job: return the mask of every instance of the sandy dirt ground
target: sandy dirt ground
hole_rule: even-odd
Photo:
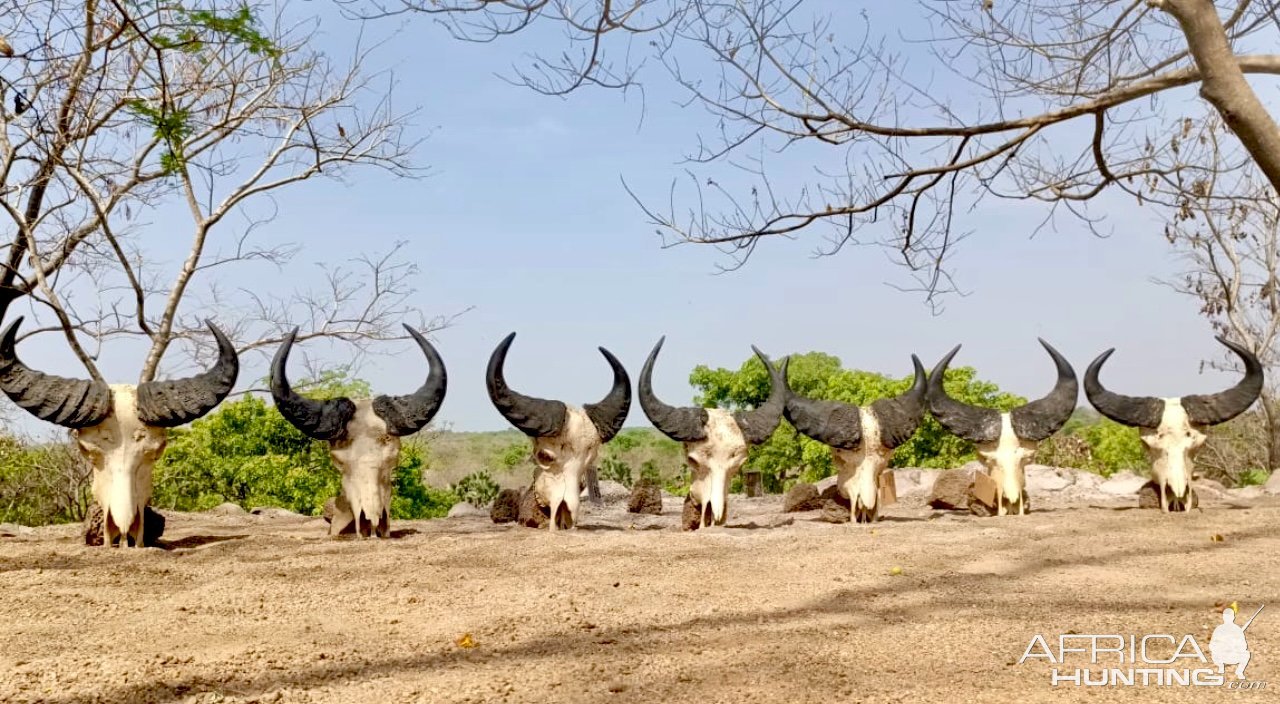
[[[619,506],[587,507],[579,530],[557,534],[490,522],[484,515],[395,524],[393,540],[329,539],[324,520],[287,515],[170,514],[164,549],[85,548],[75,526],[45,528],[0,541],[0,702],[24,702],[661,702],[1182,701],[1274,699],[1280,680],[1280,497],[1208,501],[1188,515],[1136,509],[1136,498],[1035,505],[1026,517],[984,518],[928,509],[920,497],[906,497],[875,527],[820,522],[820,512],[780,514],[781,498],[731,498],[729,525],[690,533],[678,530],[680,502],[671,498],[664,516],[633,516]],[[1270,603],[1250,628],[1248,680],[1269,682],[1263,691],[1244,692],[1183,686],[1053,687],[1044,658],[1018,663],[1036,633],[1055,645],[1059,634],[1192,634],[1206,651],[1223,604],[1234,601],[1245,616]],[[1071,654],[1063,669],[1089,666],[1083,656]],[[1152,657],[1171,655],[1167,642]]]

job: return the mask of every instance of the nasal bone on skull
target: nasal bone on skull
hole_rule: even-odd
[[[1189,486],[1190,467],[1186,449],[1181,449],[1167,453],[1166,463],[1166,484],[1175,496],[1181,498],[1187,494]]]
[[[138,517],[140,513],[135,490],[135,475],[138,469],[125,452],[130,448],[122,448],[122,452],[107,460],[109,464],[106,474],[108,494],[106,504],[107,511],[103,518],[106,526],[114,526],[119,535],[133,535],[135,528],[142,529]]]
[[[709,496],[704,497],[703,515],[705,515],[705,505],[709,502],[714,520],[717,524],[724,520],[726,497],[727,470],[721,469],[715,469],[710,472],[710,485]]]
[[[997,448],[996,465],[1001,469],[1001,488],[1007,502],[1020,500],[1023,488],[1023,475],[1021,470],[1022,450],[1020,442],[1013,430],[1010,413],[1002,413],[1002,428]]]
[[[350,504],[353,516],[358,519],[363,512],[365,519],[377,524],[388,507],[386,494],[390,493],[389,485],[384,487],[380,477],[385,468],[381,462],[369,461],[359,461],[351,472],[346,473],[343,483],[343,492]]]
[[[550,530],[558,530],[560,526],[558,519],[560,508],[562,504],[576,527],[576,516],[579,504],[581,479],[583,472],[582,463],[577,461],[569,461],[564,466],[562,471],[557,475],[550,476],[546,485],[547,497],[550,513]]]

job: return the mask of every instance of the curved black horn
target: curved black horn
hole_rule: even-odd
[[[880,443],[887,449],[893,449],[910,439],[920,424],[927,404],[927,378],[922,363],[914,353],[911,357],[913,363],[914,379],[912,387],[906,392],[896,397],[877,400],[870,405],[879,425]]]
[[[1217,340],[1237,354],[1245,364],[1245,376],[1238,384],[1230,389],[1211,395],[1197,395],[1185,396],[1180,400],[1191,422],[1203,425],[1213,425],[1225,422],[1243,413],[1259,397],[1264,381],[1264,374],[1261,364],[1254,354],[1242,346],[1231,342],[1221,336],[1216,336]]]
[[[270,378],[271,391],[276,408],[293,426],[306,435],[317,440],[335,440],[345,436],[347,424],[355,414],[355,405],[350,399],[343,397],[326,400],[313,400],[305,398],[292,390],[286,375],[287,359],[298,332],[297,327],[286,336],[272,362]]]
[[[620,430],[629,412],[631,401],[631,388],[628,374],[618,359],[605,348],[599,346],[599,350],[609,363],[613,371],[614,379],[612,388],[600,402],[593,404],[584,404],[583,409],[600,434],[602,444],[611,440]]]
[[[1000,412],[994,409],[978,407],[957,401],[947,395],[944,386],[945,370],[962,345],[957,345],[938,363],[928,376],[926,395],[930,412],[947,431],[966,440],[979,443],[997,440],[1001,434],[1002,426]]]
[[[1070,418],[1075,409],[1078,398],[1078,383],[1073,369],[1064,357],[1045,341],[1038,338],[1041,344],[1053,359],[1057,370],[1057,380],[1052,390],[1045,396],[1015,409],[1011,413],[1011,424],[1016,436],[1021,439],[1031,441],[1041,441],[1058,431]]]
[[[69,428],[86,428],[101,423],[112,411],[112,395],[109,386],[102,381],[73,379],[50,375],[29,368],[17,357],[15,348],[17,331],[24,318],[18,316],[0,335],[0,388],[17,405],[38,418]]]
[[[789,357],[784,359],[780,367],[775,367],[763,353],[753,345],[752,350],[763,363],[771,378],[771,387],[770,394],[766,401],[754,410],[737,412],[732,415],[749,444],[759,444],[767,441],[780,423],[786,405],[787,395],[786,374],[789,363]]]
[[[860,413],[856,405],[833,400],[812,399],[798,395],[790,388],[788,378],[783,378],[787,393],[784,416],[797,431],[817,441],[834,448],[852,450],[858,447],[862,439]]]
[[[654,347],[643,366],[639,386],[639,401],[645,415],[657,429],[672,439],[681,442],[692,442],[706,439],[707,410],[703,408],[695,407],[674,407],[661,402],[652,391],[652,372],[658,354],[665,340],[664,335]]]
[[[426,426],[439,410],[446,395],[447,373],[443,361],[437,351],[422,334],[405,324],[404,327],[414,339],[428,361],[429,373],[425,383],[411,394],[399,396],[379,396],[372,400],[372,411],[386,423],[388,433],[395,436],[411,435]]]
[[[1101,367],[1114,352],[1115,347],[1107,350],[1096,358],[1087,369],[1083,384],[1086,395],[1091,405],[1103,415],[1110,419],[1123,425],[1147,428],[1155,428],[1160,424],[1164,409],[1164,400],[1152,397],[1133,397],[1117,394],[1107,390],[1102,386],[1099,377]]]
[[[218,361],[205,372],[184,379],[144,382],[137,386],[137,412],[139,419],[148,425],[159,427],[175,427],[188,423],[205,415],[219,404],[231,391],[238,375],[238,358],[234,347],[226,336],[209,320],[205,320],[217,343],[219,352]]]
[[[544,437],[559,434],[566,420],[567,408],[563,402],[526,396],[512,390],[507,385],[503,376],[503,368],[508,350],[517,333],[513,332],[501,341],[491,356],[486,374],[486,382],[490,398],[497,409],[513,426],[532,437]]]

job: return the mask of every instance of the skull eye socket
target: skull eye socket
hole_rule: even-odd
[[[555,462],[556,456],[554,452],[544,448],[538,450],[535,454],[535,461],[541,466],[545,467],[550,465]]]
[[[690,468],[697,469],[700,465],[698,459],[692,454],[688,454],[686,457],[686,461]]]

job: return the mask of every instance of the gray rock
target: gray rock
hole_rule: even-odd
[[[251,514],[269,518],[305,518],[303,515],[280,507],[256,507],[250,510]]]
[[[1275,495],[1280,495],[1280,471],[1274,471],[1270,476],[1263,486],[1264,493]]]
[[[1249,486],[1230,490],[1229,489],[1228,494],[1237,498],[1250,499],[1257,498],[1263,495],[1265,491],[1263,486]]]
[[[1029,493],[1048,493],[1060,491],[1074,484],[1074,472],[1071,470],[1035,464],[1031,464],[1026,467],[1026,488]]]
[[[783,513],[816,510],[822,508],[822,500],[819,492],[813,484],[803,483],[797,483],[785,494],[783,505]]]
[[[1149,480],[1130,471],[1123,471],[1115,474],[1101,484],[1098,488],[1101,492],[1112,495],[1121,496],[1137,494]]]
[[[1210,497],[1220,497],[1226,494],[1227,490],[1225,486],[1219,482],[1211,479],[1204,478],[1202,479],[1194,479],[1192,483],[1193,488],[1198,492]]]
[[[247,512],[239,505],[231,502],[225,502],[208,510],[206,513],[218,516],[239,516],[246,515]]]
[[[522,491],[515,489],[503,489],[496,497],[490,509],[490,517],[493,522],[498,524],[514,522],[519,519]]]
[[[31,531],[31,529],[24,526],[20,526],[16,524],[8,523],[2,523],[0,526],[0,537],[14,537]]]
[[[1071,470],[1073,473],[1073,490],[1084,492],[1098,492],[1105,479],[1100,475],[1092,472],[1080,470]]]
[[[489,515],[489,511],[483,508],[477,507],[464,500],[453,505],[446,516],[450,518],[467,517],[480,517]]]
[[[635,484],[628,501],[628,511],[631,513],[661,515],[663,508],[663,498],[661,488],[650,482],[641,481]]]
[[[919,493],[930,492],[937,477],[938,472],[916,468],[892,469],[897,495],[902,496]]]
[[[600,480],[599,485],[601,500],[606,504],[614,504],[627,502],[631,495],[631,490],[625,486],[618,482],[610,480]],[[585,500],[588,499],[588,492],[584,490],[581,494],[581,498]]]

